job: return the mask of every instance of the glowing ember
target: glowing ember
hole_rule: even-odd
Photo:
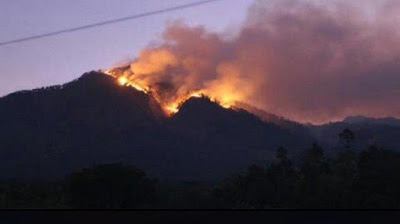
[[[194,97],[199,98],[203,96],[200,92],[195,92],[191,94],[190,93],[190,97]]]
[[[134,83],[130,83],[132,82],[128,83],[129,86],[131,86],[137,90],[143,92],[148,93],[149,91],[149,89],[147,88]]]
[[[180,106],[176,103],[173,103],[173,104],[165,106],[165,108],[170,115],[177,113],[179,111],[178,106]]]
[[[119,77],[118,79],[118,83],[121,85],[127,85],[125,84],[129,81],[124,77]]]

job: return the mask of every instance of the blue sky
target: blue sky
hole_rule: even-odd
[[[223,32],[236,29],[245,18],[247,10],[253,0],[223,0],[217,2],[182,10],[101,27],[40,39],[0,47],[0,97],[18,90],[35,88],[68,82],[78,77],[86,71],[109,67],[119,62],[135,56],[141,49],[150,43],[158,40],[168,21],[181,20],[191,25],[201,24],[214,31]],[[2,0],[0,4],[0,42],[21,38],[27,36],[78,26],[164,8],[195,2],[196,0],[77,0],[70,1],[62,0]]]

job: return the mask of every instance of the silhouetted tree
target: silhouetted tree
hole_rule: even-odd
[[[352,141],[355,139],[355,135],[354,135],[353,131],[349,130],[351,129],[345,128],[340,134],[339,132],[339,137],[343,142],[344,140],[345,146],[345,148],[349,150],[351,146]]]
[[[271,184],[272,190],[269,201],[269,205],[272,207],[283,207],[285,208],[290,207],[293,202],[295,190],[295,186],[297,182],[296,172],[295,171],[290,160],[287,156],[287,150],[282,147],[277,148],[276,157],[279,163],[275,164],[272,164],[268,167],[267,172],[267,178]]]
[[[344,148],[345,146],[346,151],[340,153],[334,160],[332,165],[334,173],[340,180],[340,186],[337,187],[343,187],[342,191],[351,191],[349,189],[352,185],[356,177],[357,173],[357,169],[356,165],[357,161],[356,154],[354,150],[350,150],[351,148],[351,144],[355,137],[354,133],[350,129],[346,128],[339,134],[339,138],[345,143]],[[347,195],[343,196],[347,198]]]
[[[309,148],[306,152],[303,158],[303,162],[301,168],[302,173],[308,177],[313,178],[323,171],[326,171],[326,164],[324,160],[324,154],[323,150],[318,144],[314,143],[313,143],[312,147]]]
[[[297,196],[297,206],[305,208],[313,208],[326,207],[326,191],[329,191],[329,175],[330,169],[329,165],[325,159],[324,156],[323,150],[318,144],[314,143],[305,153],[303,160],[300,167],[299,181],[296,194]]]
[[[276,155],[278,163],[263,167],[256,165],[250,166],[244,175],[238,175],[226,181],[225,182],[222,187],[214,189],[213,194],[214,197],[225,202],[225,206],[229,206],[232,208],[280,208],[284,207],[288,208],[292,202],[295,184],[296,182],[296,176],[291,162],[287,156],[286,148],[280,147],[277,150]]]
[[[107,164],[103,165],[96,165],[92,168],[83,170],[69,175],[66,181],[68,192],[71,198],[71,202],[74,207],[81,208],[97,208],[106,209],[135,208],[152,202],[155,196],[155,186],[153,182],[147,178],[145,173],[141,170],[131,166],[125,166],[121,164]]]
[[[400,177],[399,173],[400,167],[400,157],[399,153],[384,150],[375,146],[370,146],[368,150],[361,152],[359,156],[358,165],[359,175],[355,191],[359,195],[358,200],[358,207],[367,208],[400,208]]]
[[[276,154],[276,157],[278,161],[278,165],[282,170],[282,172],[286,173],[292,171],[292,163],[289,159],[287,155],[287,150],[283,147],[278,147]]]
[[[8,181],[0,181],[0,209],[30,209],[63,208],[68,208],[68,206],[64,200],[64,195],[61,184],[56,182],[36,181],[6,180]]]

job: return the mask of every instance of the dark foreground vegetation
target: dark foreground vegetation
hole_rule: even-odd
[[[304,152],[300,163],[295,165],[287,156],[287,150],[281,146],[276,152],[276,161],[265,166],[253,165],[244,173],[229,177],[221,181],[210,182],[176,181],[171,182],[152,180],[146,176],[145,172],[137,168],[119,163],[98,165],[70,174],[62,181],[57,182],[8,180],[0,182],[0,208],[5,209],[25,208],[78,209],[211,209],[269,209],[280,208],[297,209],[301,208],[312,209],[338,208],[375,209],[400,208],[400,153],[386,150],[371,145],[368,149],[357,152],[352,148],[352,142],[354,135],[350,130],[346,129],[339,135],[343,145],[335,157],[326,158],[321,147],[314,144]]]

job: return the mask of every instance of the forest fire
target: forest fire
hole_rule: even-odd
[[[329,121],[339,120],[354,114],[366,116],[399,116],[398,96],[400,44],[399,34],[394,27],[398,24],[395,10],[387,11],[391,6],[376,9],[376,21],[352,3],[340,4],[336,1],[332,1],[332,8],[306,1],[278,0],[269,1],[259,0],[250,10],[247,18],[236,34],[228,34],[218,33],[208,30],[203,26],[191,26],[179,21],[169,23],[159,40],[152,42],[141,50],[134,59],[126,62],[126,67],[111,69],[121,85],[129,85],[143,92],[151,92],[167,112],[173,114],[177,112],[180,104],[186,100],[194,92],[205,95],[225,107],[230,107],[238,102],[249,104],[273,114],[277,114],[300,122],[319,124]],[[342,16],[346,12],[353,17]],[[293,10],[286,10],[290,6]]]
[[[215,102],[225,108],[231,108],[234,104],[234,98],[227,96],[219,98],[209,96],[205,93],[209,90],[191,90],[184,94],[180,93],[179,95],[165,97],[162,92],[160,94],[159,89],[148,86],[143,85],[140,81],[136,81],[134,75],[129,71],[129,67],[119,67],[121,68],[105,69],[100,71],[107,75],[114,77],[119,85],[124,86],[128,86],[133,88],[139,91],[147,94],[151,94],[161,106],[165,113],[169,116],[171,116],[179,111],[179,107],[187,100],[193,97],[199,98],[204,96],[209,97],[211,101]]]

